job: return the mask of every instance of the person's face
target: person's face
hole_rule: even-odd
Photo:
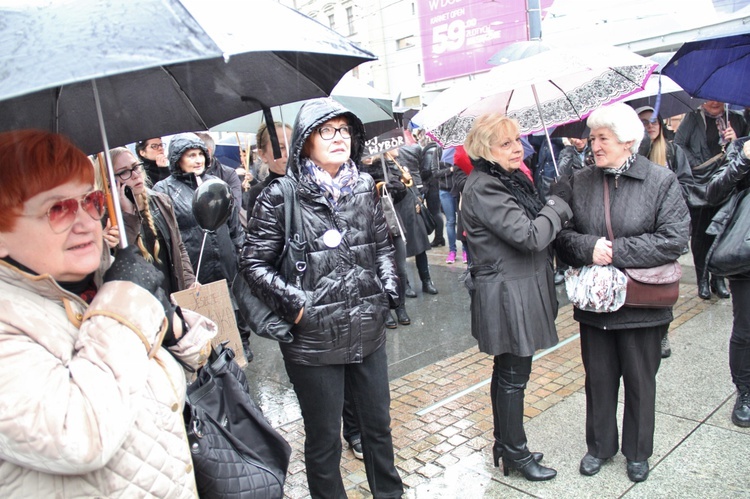
[[[205,169],[205,156],[203,150],[196,148],[194,149],[188,149],[181,157],[179,161],[179,166],[182,171],[186,173],[193,173],[196,175],[201,175]]]
[[[156,161],[159,155],[164,155],[165,151],[164,144],[161,138],[153,138],[146,141],[144,150],[140,152],[141,156],[151,161]]]
[[[351,155],[351,138],[343,138],[341,130],[335,131],[333,137],[326,139],[322,137],[320,131],[328,131],[348,126],[348,122],[345,118],[337,117],[326,122],[316,129],[309,137],[310,143],[310,159],[317,165],[329,173],[332,177],[336,175],[341,165],[347,161]]]
[[[281,152],[281,157],[277,159],[274,158],[272,145],[269,139],[259,154],[263,162],[269,166],[269,170],[279,175],[285,175],[288,156],[287,141],[287,136],[290,132],[289,130],[282,127],[276,127],[276,132],[278,139]]]
[[[80,281],[97,269],[101,262],[103,240],[101,220],[94,218],[79,206],[70,227],[57,234],[52,230],[47,213],[56,202],[70,198],[79,199],[94,189],[93,185],[76,182],[69,182],[33,196],[24,203],[21,216],[16,222],[14,229],[9,232],[0,232],[0,257],[9,257],[39,274],[50,274],[57,282],[67,282]]]
[[[516,134],[514,138],[506,135],[502,135],[496,138],[490,149],[494,161],[500,165],[506,171],[511,172],[520,168],[523,158],[523,147],[521,141],[520,135]]]
[[[645,111],[641,113],[640,112],[639,116],[649,137],[652,141],[656,139],[659,135],[660,131],[660,123],[658,119],[654,120],[653,124],[650,120],[653,116],[653,111]]]
[[[569,138],[570,143],[573,145],[576,150],[580,152],[584,150],[587,144],[587,139],[585,138]]]
[[[590,139],[591,149],[593,153],[595,161],[597,167],[604,168],[617,168],[623,165],[625,160],[631,156],[630,148],[633,143],[632,141],[623,143],[619,141],[613,132],[608,128],[597,128],[591,130]]]
[[[710,100],[703,103],[702,105],[705,111],[707,111],[709,114],[716,115],[724,111],[724,103],[716,101],[710,101]]]
[[[134,155],[129,152],[123,152],[116,157],[113,164],[116,180],[119,186],[123,184],[129,186],[135,195],[141,195],[145,190],[144,174],[142,164],[136,159]],[[122,179],[122,176],[129,177],[125,180]]]

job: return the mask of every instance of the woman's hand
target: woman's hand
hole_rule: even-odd
[[[722,134],[725,141],[730,142],[736,139],[737,137],[736,133],[732,127],[730,126],[732,125],[727,125],[727,127],[723,132]]]
[[[612,242],[607,240],[606,238],[602,237],[596,243],[593,253],[593,263],[597,265],[608,265],[612,263]]]
[[[119,228],[116,226],[112,226],[109,218],[103,232],[103,238],[109,249],[116,248],[120,241]]]
[[[744,143],[743,148],[742,150],[745,157],[745,158],[750,159],[750,140],[746,140]]]

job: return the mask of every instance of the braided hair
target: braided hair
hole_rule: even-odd
[[[141,252],[142,256],[149,262],[156,260],[157,263],[162,263],[158,256],[160,250],[160,246],[157,231],[150,208],[150,196],[145,188],[144,191],[136,196],[136,208],[139,212],[140,217],[143,223],[144,220],[154,236],[153,256],[147,249],[144,244],[142,234],[138,234],[135,242]],[[130,150],[125,147],[118,147],[110,150],[110,156],[113,164],[120,155],[126,153],[132,154]]]

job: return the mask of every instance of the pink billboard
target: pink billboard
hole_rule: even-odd
[[[430,82],[484,71],[492,68],[487,62],[493,54],[506,45],[516,41],[528,39],[527,25],[526,0],[418,0],[424,72],[425,81]],[[543,8],[548,7],[552,2],[549,0],[541,2]]]

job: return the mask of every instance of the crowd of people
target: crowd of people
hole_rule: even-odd
[[[365,127],[358,117],[332,99],[315,99],[302,106],[294,124],[264,123],[257,132],[257,165],[243,164],[244,179],[216,159],[213,138],[203,131],[148,139],[109,151],[116,181],[111,194],[122,210],[127,249],[118,248],[120,230],[107,221],[104,194],[98,189],[93,162],[61,135],[34,130],[0,133],[1,180],[0,219],[0,339],[3,343],[2,398],[6,413],[0,431],[0,484],[9,492],[54,495],[61,487],[75,495],[115,497],[146,490],[159,497],[191,497],[196,491],[182,417],[187,372],[204,362],[217,326],[202,316],[174,305],[168,296],[177,291],[241,275],[255,295],[291,326],[292,342],[279,344],[286,372],[297,396],[305,425],[305,467],[311,497],[346,498],[340,470],[342,417],[345,441],[363,463],[372,495],[379,498],[401,497],[404,488],[395,464],[391,433],[386,330],[410,325],[408,297],[440,294],[431,277],[427,250],[447,245],[446,265],[466,264],[472,331],[481,351],[495,357],[490,388],[493,419],[493,463],[535,481],[554,479],[557,470],[542,464],[543,453],[530,451],[523,423],[524,395],[535,352],[556,345],[557,293],[566,269],[589,265],[646,268],[674,262],[691,248],[700,298],[733,298],[734,319],[728,362],[738,393],[731,420],[738,426],[750,427],[750,275],[711,276],[705,261],[714,239],[705,230],[730,194],[749,187],[750,143],[744,117],[711,100],[685,117],[675,135],[654,108],[612,104],[590,114],[584,134],[551,143],[522,137],[515,120],[493,113],[476,118],[463,147],[444,150],[428,139],[364,159]],[[627,459],[627,476],[636,483],[647,479],[654,440],[656,376],[661,360],[670,355],[668,332],[673,309],[624,307],[604,314],[576,308],[585,374],[587,452],[580,462],[579,473],[591,477],[620,449]],[[215,177],[227,183],[234,203],[224,224],[207,233],[197,222],[192,202],[197,187]],[[294,237],[304,244],[305,259],[295,280],[280,266],[288,247],[284,218],[290,208],[300,220]],[[249,325],[240,313],[235,314],[248,361],[252,360]],[[617,398],[621,378],[626,394],[621,440],[617,428]],[[286,204],[281,176],[294,184],[294,207]],[[414,260],[419,281],[410,278],[409,257]]]

